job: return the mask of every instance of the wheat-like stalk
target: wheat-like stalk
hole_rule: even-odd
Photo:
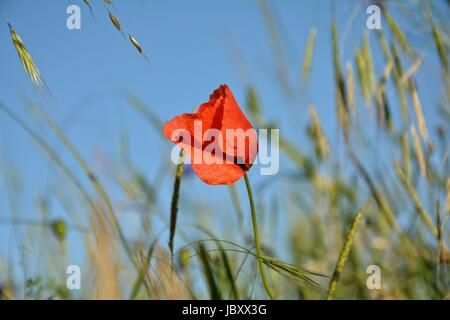
[[[41,77],[40,73],[29,52],[25,46],[21,38],[17,33],[8,21],[8,25],[10,32],[11,37],[22,64],[27,74],[34,85],[39,87],[45,85]]]
[[[360,209],[353,220],[350,230],[347,235],[346,240],[340,254],[337,262],[336,267],[331,280],[329,284],[328,290],[326,298],[328,300],[332,299],[337,286],[337,282],[338,282],[342,273],[349,254],[354,240],[356,236],[360,222],[362,218],[362,214],[365,208]]]

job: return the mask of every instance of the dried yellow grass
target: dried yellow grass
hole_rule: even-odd
[[[115,244],[110,226],[104,217],[97,215],[91,215],[89,217],[95,238],[86,238],[86,247],[88,250],[88,254],[94,268],[96,292],[95,299],[104,300],[117,299],[121,299],[122,295],[119,284],[119,278],[117,272],[117,262],[116,258],[119,256],[119,252]],[[101,208],[102,204],[98,204],[99,208]]]
[[[396,89],[399,99],[400,106],[402,114],[402,120],[405,124],[408,120],[408,109],[406,97],[405,93],[405,89],[409,83],[408,81],[404,86],[401,82],[401,79],[403,75],[403,68],[398,51],[394,43],[393,42],[391,48],[392,56],[392,61],[394,65],[393,77]]]
[[[408,178],[404,173],[397,162],[394,161],[394,167],[397,174],[399,178],[405,187],[406,190],[413,203],[416,210],[419,216],[435,237],[438,235],[438,230],[431,220],[431,218],[422,205],[418,196],[413,186]]]
[[[402,157],[402,165],[404,173],[408,179],[410,176],[411,169],[410,152],[410,148],[407,133],[403,133],[401,136]]]
[[[362,52],[362,56],[364,60],[365,69],[368,88],[369,90],[369,94],[375,87],[375,75],[373,67],[371,51],[369,45],[368,34],[366,31],[363,36]]]
[[[338,123],[341,128],[343,132],[345,142],[348,143],[350,139],[350,119],[349,114],[345,106],[346,106],[345,102],[344,101],[344,96],[341,90],[340,90],[337,86],[335,90],[336,110]]]
[[[311,70],[313,53],[314,51],[315,40],[317,35],[317,29],[314,27],[312,27],[309,33],[303,61],[302,80],[303,83],[305,83],[309,77],[310,72]]]
[[[427,171],[426,161],[424,156],[420,139],[414,126],[412,124],[410,128],[410,132],[413,142],[414,150],[421,174],[425,179],[427,175],[426,173]]]
[[[309,108],[309,112],[311,116],[311,121],[308,130],[310,135],[314,141],[315,145],[315,152],[318,158],[322,159],[326,158],[330,151],[330,147],[327,139],[322,127],[315,107],[312,104]]]
[[[418,95],[417,90],[415,86],[412,86],[412,101],[414,109],[416,116],[419,133],[424,141],[427,143],[431,144],[431,142],[426,124],[425,118],[423,114],[422,103],[421,105],[420,99]]]
[[[151,299],[175,300],[184,299],[192,299],[192,296],[187,287],[185,282],[180,279],[176,274],[174,274],[168,257],[165,251],[161,250],[157,247],[155,250],[155,256],[160,257],[156,260],[156,264],[152,273],[151,271],[146,279],[146,286],[150,289]]]
[[[361,94],[366,102],[370,101],[369,100],[370,94],[369,87],[367,83],[367,79],[366,75],[367,73],[363,56],[360,50],[359,49],[355,49],[355,58],[357,70],[357,72]]]
[[[348,105],[350,112],[354,115],[356,111],[355,108],[354,84],[353,70],[350,62],[347,62],[346,66],[347,90]]]
[[[406,85],[411,79],[413,75],[417,72],[420,67],[422,63],[421,59],[416,59],[414,63],[407,69],[401,77],[400,82],[401,85]]]

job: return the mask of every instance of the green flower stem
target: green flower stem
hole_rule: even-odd
[[[173,271],[173,262],[174,258],[173,249],[174,241],[176,226],[178,210],[178,204],[180,189],[181,180],[184,168],[184,157],[183,150],[180,150],[179,157],[179,162],[176,169],[176,173],[175,178],[172,199],[171,204],[170,227],[169,246],[171,257],[171,266]]]
[[[258,230],[256,216],[256,212],[252,192],[251,186],[246,172],[244,177],[248,194],[251,209],[253,229],[254,235],[254,239],[256,250],[256,254],[263,284],[269,298],[273,300],[273,295],[270,289],[265,273],[263,261],[261,257],[261,250]]]

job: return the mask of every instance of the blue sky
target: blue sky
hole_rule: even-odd
[[[130,151],[134,164],[151,179],[156,176],[163,160],[169,158],[169,146],[124,99],[125,92],[131,92],[150,105],[162,120],[168,120],[179,113],[188,112],[208,99],[210,93],[222,83],[228,84],[241,104],[245,103],[245,89],[250,82],[257,88],[267,117],[281,124],[281,132],[300,144],[306,139],[304,133],[295,130],[308,119],[307,106],[314,103],[332,141],[336,139],[334,104],[333,71],[331,54],[330,23],[333,11],[330,1],[271,1],[280,30],[281,40],[290,79],[297,93],[294,99],[285,98],[280,89],[273,62],[273,48],[257,1],[213,1],[207,0],[185,1],[115,1],[114,13],[120,21],[125,32],[133,35],[140,43],[151,64],[147,63],[121,34],[114,29],[101,2],[92,0],[96,23],[92,18],[87,7],[80,1],[43,0],[39,1],[1,0],[0,8],[22,38],[55,98],[63,118],[71,118],[70,123],[64,126],[64,130],[94,168],[99,168],[98,154],[103,154],[110,159],[117,158],[117,140],[126,131],[130,142]],[[26,134],[0,112],[0,157],[19,171],[21,179],[20,207],[26,215],[35,216],[35,200],[56,178],[46,159]],[[12,44],[6,23],[0,18],[0,99],[24,118],[30,119],[24,108],[22,96],[33,98],[33,92]],[[340,39],[346,39],[341,48],[342,61],[352,60],[355,44],[360,43],[366,20],[365,6],[358,1],[336,1],[336,14]],[[311,79],[308,89],[300,90],[299,79],[305,44],[311,25],[318,29]],[[67,30],[66,25],[66,8],[72,2],[82,8],[81,30]],[[81,172],[62,147],[39,122],[31,122],[63,156],[69,165],[81,176]],[[213,197],[227,195],[224,187],[213,188],[203,185],[196,178],[189,182],[195,192],[205,192]],[[438,91],[429,81],[422,81],[421,92],[423,101],[432,103]],[[5,183],[0,180],[0,217],[8,216],[9,206]],[[161,189],[162,207],[168,208],[172,181],[167,181]],[[6,236],[1,235],[8,227],[0,225],[0,254],[5,252]],[[424,63],[435,72],[439,71],[435,57]],[[384,66],[376,59],[376,68],[378,76]],[[236,63],[236,56],[244,59],[245,67]],[[433,124],[434,119],[429,111],[424,111]],[[256,180],[258,174],[255,168],[250,175]],[[371,45],[375,46],[375,35],[370,35]],[[423,47],[431,47],[431,42],[424,42]],[[54,211],[53,216],[65,216]],[[426,76],[419,73],[418,80]],[[0,177],[4,181],[6,170]],[[238,187],[243,190],[241,181]]]

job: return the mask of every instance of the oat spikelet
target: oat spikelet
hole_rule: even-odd
[[[51,91],[47,86],[31,56],[20,37],[9,22],[7,22],[10,32],[12,40],[20,59],[24,69],[28,76],[31,82],[34,91],[36,95],[40,100],[43,108],[47,109],[46,111],[54,120],[59,117],[57,108],[57,104]]]
[[[113,4],[112,0],[103,0],[103,3],[106,9],[109,10],[108,7],[110,7],[115,10],[116,10],[114,3]]]
[[[129,35],[129,38],[134,47],[138,50],[138,52],[142,54],[143,52],[142,48],[138,42],[133,36]]]
[[[118,20],[111,12],[111,11],[108,10],[109,17],[111,21],[115,27],[118,31],[122,32],[121,26]]]
[[[23,66],[25,70],[33,84],[39,87],[44,85],[44,83],[41,77],[40,73],[31,56],[25,46],[22,40],[13,28],[9,22],[8,24],[12,40],[20,59]]]
[[[145,54],[144,53],[142,48],[139,43],[133,36],[129,35],[130,42],[132,43],[132,44],[141,55],[149,62],[149,60]]]

